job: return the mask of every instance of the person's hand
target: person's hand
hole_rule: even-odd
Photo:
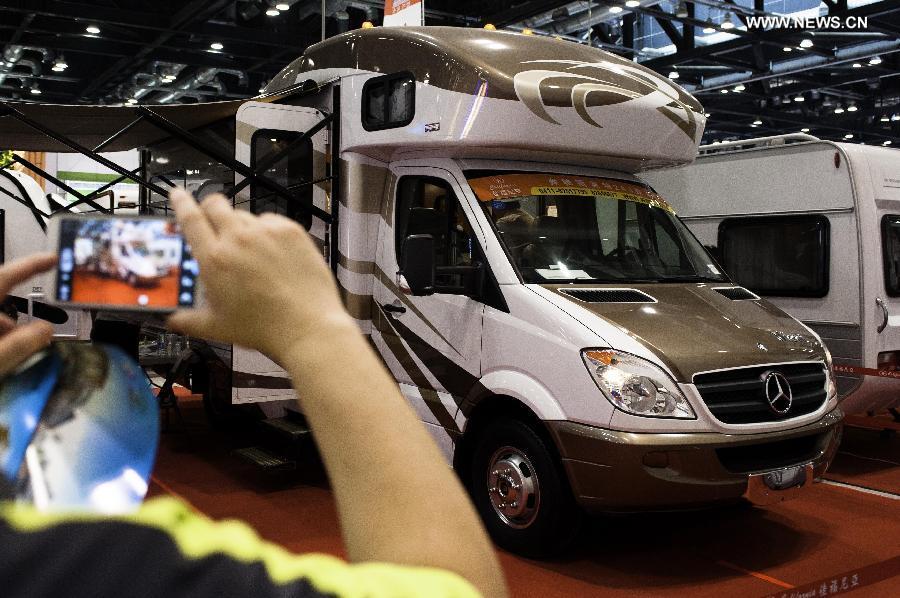
[[[49,345],[52,339],[53,329],[49,323],[38,320],[25,325],[19,326],[6,315],[0,314],[0,376],[10,373],[28,358]],[[4,298],[12,288],[34,276],[53,267],[57,261],[54,253],[43,253],[14,261],[0,267],[0,298]]]
[[[321,253],[303,228],[287,218],[273,214],[255,216],[245,211],[233,209],[223,195],[212,195],[199,204],[183,189],[176,189],[169,195],[183,232],[200,266],[200,275],[205,303],[202,307],[178,312],[169,318],[169,326],[174,330],[194,336],[231,343],[259,350],[279,362],[307,341],[326,338],[336,331],[358,330],[342,306],[332,274]]]

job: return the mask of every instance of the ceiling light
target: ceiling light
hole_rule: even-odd
[[[686,3],[684,0],[681,0],[677,5],[674,15],[679,18],[688,18],[688,11]]]
[[[792,100],[795,102],[803,102],[805,101],[805,97],[802,95],[798,95]]]
[[[717,29],[713,26],[709,25],[702,29],[703,34],[710,34],[714,33]]]
[[[885,114],[886,115],[881,116],[880,121],[881,122],[888,122],[890,121],[890,117],[889,116]]]
[[[805,127],[800,129],[801,133],[809,133],[810,131],[810,129]]]
[[[170,160],[166,157],[162,156],[155,158],[155,162],[156,162],[160,164],[167,164]]]
[[[900,114],[896,114],[896,113],[892,115],[890,120],[893,121],[900,121]]]
[[[95,35],[99,34],[101,32],[100,28],[95,25],[90,25],[86,27],[86,32],[90,34]]]
[[[640,2],[637,0],[628,0],[625,2],[625,6],[629,8],[635,8],[639,6],[640,6]]]
[[[222,43],[218,42],[214,42],[210,44],[210,48],[213,50],[221,50],[225,47]]]
[[[678,79],[680,75],[679,75],[678,71],[673,70],[668,74],[668,78],[673,80]]]
[[[783,47],[783,51],[786,52],[791,52],[792,50],[792,48],[788,46],[784,46],[786,47]]]
[[[265,11],[265,15],[272,17],[278,16],[282,13],[279,12],[281,11],[276,8],[270,8]]]
[[[132,105],[137,103],[137,99],[133,97],[126,99],[126,104],[128,104]]]
[[[855,104],[851,104],[847,107],[847,111],[850,112],[855,112],[859,109],[858,108]]]
[[[69,67],[61,53],[56,59],[53,64],[52,70],[57,71],[62,71]]]
[[[364,23],[363,21],[361,28],[364,29],[371,29],[375,27],[375,25],[370,21],[365,21]],[[485,29],[488,29],[488,26],[485,26]]]
[[[733,89],[734,92],[740,92],[745,90],[747,88],[742,84],[737,84]]]
[[[704,113],[704,115],[708,120],[711,116],[711,113]]]
[[[612,14],[617,14],[622,12],[623,8],[621,6],[617,6],[613,5],[615,6],[610,6],[608,10]]]
[[[30,89],[30,93],[34,95],[39,95],[42,93],[37,84],[33,84],[31,88]]]
[[[756,119],[752,124],[757,126],[762,124],[762,122],[760,119]]]
[[[844,135],[844,139],[851,139],[855,136],[851,133],[848,133]]]
[[[858,62],[856,62],[852,64],[852,68],[861,68],[863,65],[860,63]]]
[[[729,93],[727,89],[722,89],[721,88],[720,93],[725,94]]]
[[[840,114],[844,112],[844,108],[842,106],[838,105],[837,105],[834,110],[835,115],[836,114]]]
[[[732,16],[730,12],[726,14],[726,18],[719,27],[724,30],[729,30],[735,28],[735,24],[732,20]]]
[[[882,145],[886,146],[891,145],[892,141],[890,140],[885,140]]]
[[[262,82],[259,89],[259,93],[264,93],[266,88],[268,84],[269,83],[265,81],[263,82]]]
[[[280,11],[286,11],[290,9],[290,5],[285,3],[279,3],[275,5],[275,8]]]
[[[799,46],[802,48],[808,48],[813,47],[813,42],[810,38],[805,38],[800,42]]]
[[[880,56],[874,56],[869,60],[869,64],[872,65],[877,65],[882,63],[882,60]]]

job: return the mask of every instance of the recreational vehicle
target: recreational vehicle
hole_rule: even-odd
[[[900,151],[891,148],[826,141],[807,135],[799,134],[703,146],[696,162],[690,166],[647,173],[641,177],[672,202],[685,223],[704,244],[715,247],[722,267],[735,281],[799,319],[819,334],[834,356],[842,411],[849,413],[875,412],[900,407],[900,381],[889,376],[900,368],[900,172]]]
[[[676,215],[670,204],[635,177],[637,172],[692,162],[705,122],[699,102],[672,82],[624,58],[561,40],[469,28],[371,28],[343,34],[313,46],[282,71],[258,99],[193,106],[111,108],[13,105],[1,126],[37,148],[67,146],[79,152],[105,141],[119,149],[143,146],[145,176],[153,176],[154,155],[215,180],[239,209],[281,213],[305,225],[334,271],[345,304],[471,492],[489,530],[502,546],[525,552],[551,551],[572,534],[580,512],[690,508],[746,498],[761,504],[787,499],[823,475],[839,443],[841,423],[829,354],[813,331],[729,279]],[[258,405],[282,431],[296,424],[294,390],[284,371],[258,352],[191,341],[194,348],[216,356],[203,364],[228,376],[210,375],[208,402]],[[163,209],[165,188],[119,168],[144,186],[143,209]],[[108,129],[87,132],[69,123],[100,112]],[[39,127],[55,135],[41,142],[33,131]]]

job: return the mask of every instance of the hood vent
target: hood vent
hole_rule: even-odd
[[[635,289],[620,288],[614,289],[606,288],[604,289],[561,289],[560,292],[583,302],[590,303],[657,303],[656,299],[645,293]]]
[[[743,287],[724,287],[722,288],[714,288],[715,291],[733,301],[752,300],[758,300],[761,298]]]

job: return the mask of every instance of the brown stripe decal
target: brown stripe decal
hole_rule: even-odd
[[[338,260],[339,265],[345,269],[356,274],[371,275],[374,273],[375,263],[371,261],[361,261],[350,259],[342,253],[339,253]]]
[[[472,374],[437,350],[414,333],[402,323],[393,318],[391,324],[419,359],[438,381],[453,397],[455,402],[462,407],[466,407],[465,415],[475,403],[469,400],[480,383],[478,377]]]
[[[387,346],[407,374],[414,385],[418,387],[426,405],[442,427],[452,432],[459,432],[456,422],[441,401],[437,393],[433,388],[431,383],[415,362],[392,326],[397,324],[381,313],[380,309],[374,313],[373,324],[380,333]]]

